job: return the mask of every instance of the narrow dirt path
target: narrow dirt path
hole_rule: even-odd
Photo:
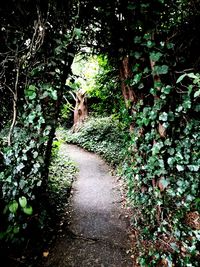
[[[50,252],[48,257],[44,266],[53,267],[85,267],[89,266],[94,267],[131,267],[132,265],[129,254],[126,253],[130,246],[127,231],[127,223],[124,217],[124,213],[121,204],[121,200],[119,186],[115,178],[110,175],[108,167],[97,155],[85,151],[73,145],[63,145],[61,153],[66,153],[77,163],[79,170],[79,174],[73,186],[73,193],[71,199],[71,222],[69,228],[63,235],[58,238],[54,247]]]

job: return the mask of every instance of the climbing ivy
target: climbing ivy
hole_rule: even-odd
[[[0,226],[0,238],[12,242],[24,239],[23,234],[25,229],[31,224],[35,217],[43,213],[40,203],[43,199],[47,188],[49,167],[51,159],[51,149],[60,110],[60,105],[65,85],[65,81],[70,71],[70,67],[74,56],[74,48],[71,43],[78,36],[76,26],[79,7],[77,3],[69,1],[65,3],[46,1],[42,5],[38,2],[36,6],[34,1],[13,1],[11,0],[0,8],[2,26],[1,30],[2,34],[1,56],[2,62],[1,83],[2,103],[6,116],[1,125],[5,125],[1,135],[0,189],[1,187],[0,202],[1,210],[0,217],[2,222]],[[69,18],[66,14],[70,9],[73,15]],[[14,19],[10,19],[10,9],[13,13]],[[53,16],[58,16],[58,20],[54,21]]]
[[[156,43],[151,41],[152,35],[142,37],[134,41],[144,48],[142,54],[134,54],[137,62],[133,68],[133,78],[129,81],[131,85],[138,88],[139,99],[135,106],[132,114],[134,129],[131,135],[131,140],[130,164],[124,166],[124,173],[128,181],[130,202],[134,210],[134,214],[132,223],[138,234],[139,262],[142,266],[198,266],[199,258],[200,227],[199,192],[199,174],[200,162],[199,158],[200,140],[199,135],[200,123],[197,115],[199,111],[199,94],[200,82],[198,73],[184,73],[178,77],[176,81],[168,83],[168,77],[173,66],[168,60],[169,50],[173,48],[173,44]],[[148,53],[150,58],[148,67],[140,62],[141,57],[147,57]],[[151,88],[145,86],[148,72],[153,81]]]

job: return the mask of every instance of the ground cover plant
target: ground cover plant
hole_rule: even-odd
[[[87,120],[84,124],[80,126],[77,132],[73,133],[73,130],[67,131],[65,137],[66,142],[69,142],[80,145],[82,147],[90,151],[98,153],[112,165],[118,165],[124,158],[124,154],[126,150],[128,135],[128,129],[125,130],[125,126],[120,125],[118,120],[111,116],[109,117],[105,117],[101,118],[97,117],[92,117]]]

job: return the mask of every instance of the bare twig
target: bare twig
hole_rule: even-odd
[[[8,144],[10,147],[11,143],[11,138],[13,131],[16,121],[17,115],[17,105],[18,91],[17,93],[18,89],[19,75],[19,66],[17,69],[15,84],[15,92],[14,92],[11,90],[13,93],[13,115],[12,124],[11,124],[8,136]]]
[[[73,91],[69,91],[69,92],[72,96],[75,101],[76,101],[76,97],[75,96],[72,92]]]
[[[195,69],[193,68],[189,68],[181,71],[175,71],[175,73],[182,74],[180,73],[185,73],[189,71],[193,71]]]
[[[68,109],[69,107],[69,110],[74,111],[75,110],[72,105],[64,95],[64,98],[69,105]]]

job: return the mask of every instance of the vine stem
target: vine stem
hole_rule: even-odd
[[[17,71],[15,85],[15,91],[13,93],[13,114],[12,123],[9,130],[8,139],[8,146],[11,146],[11,138],[15,124],[16,124],[17,112],[17,101],[18,95],[17,90],[19,78],[19,68],[18,66]]]

